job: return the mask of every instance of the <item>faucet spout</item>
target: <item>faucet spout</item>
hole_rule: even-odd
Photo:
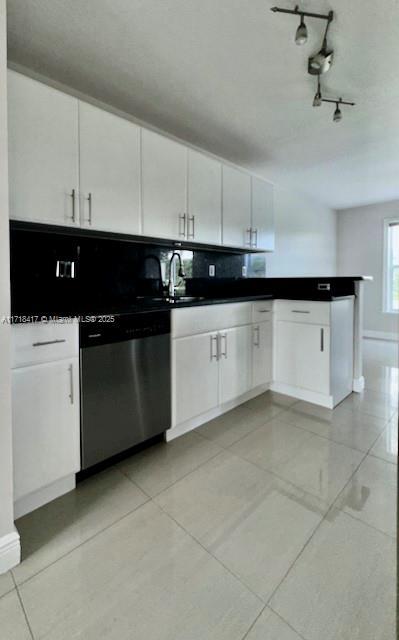
[[[175,258],[177,258],[179,265],[178,275],[180,278],[184,278],[185,274],[182,263],[181,256],[178,252],[174,251],[170,259],[169,264],[169,283],[168,287],[169,297],[175,297],[176,291],[176,272],[174,267],[175,263]]]

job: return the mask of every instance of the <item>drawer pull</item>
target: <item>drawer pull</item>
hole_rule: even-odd
[[[220,334],[220,345],[219,356],[222,357],[227,358],[227,335],[225,332],[224,334]],[[222,351],[222,340],[224,340],[224,351]]]
[[[261,310],[257,310],[258,313],[269,313],[270,311],[271,310],[263,309]]]
[[[309,314],[310,314],[310,311],[304,310],[292,310],[292,313]]]
[[[65,343],[66,341],[66,339],[57,339],[49,341],[36,342],[31,345],[34,347],[45,346],[53,344]]]
[[[218,360],[219,358],[218,335],[214,335],[210,337],[210,360],[212,361],[213,359]],[[216,353],[214,353],[213,346],[214,342],[216,346]]]
[[[321,328],[320,341],[320,348],[321,352],[324,352],[324,330],[325,329]]]

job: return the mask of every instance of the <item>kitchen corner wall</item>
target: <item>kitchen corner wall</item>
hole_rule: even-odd
[[[292,276],[332,276],[336,274],[336,213],[331,209],[296,191],[283,189],[276,186],[274,193],[275,234],[275,251],[271,254],[266,254],[266,273],[267,277]]]
[[[6,17],[6,0],[0,0],[0,317],[0,573],[18,561],[18,552],[19,548],[18,537],[14,534],[13,516],[12,467],[11,406],[10,347],[10,326],[2,321],[3,317],[9,315],[10,311],[9,256],[8,184],[7,117],[7,87]]]
[[[399,214],[399,200],[341,210],[337,213],[338,223],[337,265],[338,275],[356,274],[373,276],[373,282],[366,282],[364,288],[364,330],[374,337],[392,337],[398,334],[399,319],[397,314],[391,314],[383,312],[383,270],[384,248],[384,218],[397,218]]]

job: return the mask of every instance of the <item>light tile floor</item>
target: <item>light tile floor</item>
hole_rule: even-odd
[[[364,394],[351,396],[332,411],[268,392],[172,443],[158,445],[79,485],[78,489],[16,522],[22,537],[23,564],[0,578],[0,640],[7,640],[261,640],[395,640],[394,628],[398,363],[397,347],[390,343],[365,340],[366,388]]]

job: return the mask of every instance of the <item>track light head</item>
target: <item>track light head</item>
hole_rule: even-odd
[[[295,42],[297,45],[301,45],[306,43],[308,38],[308,33],[303,14],[302,13],[300,24],[297,29],[295,37]]]
[[[313,107],[319,107],[321,106],[323,101],[321,92],[320,79],[320,75],[318,78],[318,84],[316,93],[313,100]]]
[[[342,113],[339,107],[339,102],[336,103],[336,108],[333,115],[333,121],[336,122],[340,122],[342,119]]]
[[[322,97],[320,92],[318,91],[317,91],[314,97],[313,102],[313,107],[320,107],[322,104]]]

